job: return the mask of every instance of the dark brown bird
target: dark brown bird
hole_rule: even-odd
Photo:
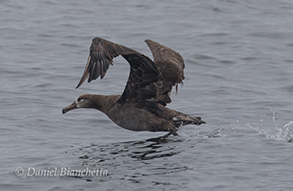
[[[93,39],[91,44],[89,58],[82,76],[76,88],[82,85],[87,78],[89,83],[99,77],[103,79],[108,68],[112,63],[114,58],[120,55],[126,59],[130,65],[130,74],[126,86],[122,95],[97,95],[85,94],[78,97],[76,101],[62,110],[63,114],[71,110],[79,108],[94,108],[104,113],[114,122],[123,128],[135,131],[168,131],[175,135],[180,126],[191,124],[199,125],[205,123],[200,117],[192,117],[186,114],[164,107],[172,101],[169,96],[173,86],[178,90],[178,84],[184,80],[184,62],[182,57],[176,52],[169,48],[151,40],[145,40],[153,55],[154,61],[142,54],[132,49],[97,37]]]

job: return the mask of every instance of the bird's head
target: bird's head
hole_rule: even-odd
[[[92,101],[92,95],[86,94],[79,96],[76,101],[75,101],[71,104],[66,107],[63,108],[62,111],[63,114],[67,113],[69,111],[80,108],[94,108],[94,105]]]

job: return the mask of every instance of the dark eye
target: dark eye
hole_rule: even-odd
[[[78,98],[77,101],[79,102],[83,100],[82,98]]]

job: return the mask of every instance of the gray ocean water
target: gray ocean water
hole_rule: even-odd
[[[293,90],[293,2],[289,0],[243,0],[185,0],[141,1],[131,0],[97,1],[17,0],[1,0],[0,5],[0,61],[0,97],[0,190],[7,190],[154,190],[211,190],[226,191],[230,190],[281,191],[293,190],[293,106],[292,102]],[[186,126],[180,129],[177,137],[171,136],[165,139],[159,138],[166,133],[133,132],[120,128],[98,111],[81,109],[62,115],[61,109],[71,103],[80,95],[86,93],[109,94],[121,94],[129,74],[129,65],[121,58],[116,59],[104,79],[86,83],[80,89],[75,89],[85,66],[91,41],[96,35],[140,51],[146,55],[152,57],[144,41],[146,39],[157,41],[179,52],[186,61],[185,80],[177,95],[172,95],[173,101],[169,107],[194,116],[201,116],[208,124],[199,126]],[[107,176],[61,176],[60,171],[55,175],[31,175],[32,171],[60,169],[75,170],[96,169],[107,173]]]

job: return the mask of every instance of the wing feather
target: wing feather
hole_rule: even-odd
[[[184,61],[181,55],[173,50],[163,45],[153,41],[147,39],[145,41],[149,47],[153,55],[154,61],[155,64],[162,75],[164,79],[164,87],[168,92],[168,93],[172,90],[172,86],[176,85],[176,91],[177,93],[179,83],[183,83],[184,78],[185,80],[184,74],[184,70],[185,66]]]
[[[119,45],[101,38],[96,37],[92,41],[92,43],[90,47],[90,51],[87,63],[82,76],[76,88],[80,87],[84,82],[87,78],[89,83],[93,80],[97,79],[99,76],[102,80],[103,79],[110,65],[112,65],[113,59],[114,58],[120,55],[125,55],[129,54],[138,53],[136,51],[121,45]]]

